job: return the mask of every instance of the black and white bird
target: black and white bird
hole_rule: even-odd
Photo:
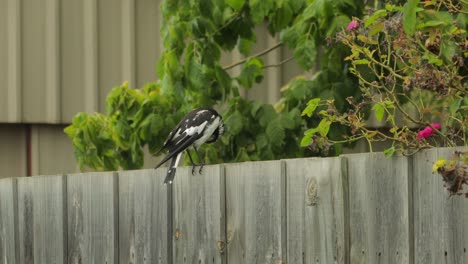
[[[159,167],[168,160],[172,158],[168,170],[164,183],[172,183],[175,176],[176,168],[185,149],[187,153],[192,164],[192,174],[194,173],[196,165],[200,165],[199,173],[201,173],[204,164],[198,152],[197,148],[205,143],[210,143],[214,142],[224,134],[224,124],[222,118],[214,109],[208,108],[200,108],[192,111],[186,115],[170,133],[161,150],[167,149],[168,151],[167,155],[156,165],[155,169]],[[200,161],[200,164],[195,164],[188,150],[188,149],[192,145]]]

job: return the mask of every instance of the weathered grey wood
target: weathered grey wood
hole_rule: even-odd
[[[347,247],[347,237],[345,237],[345,199],[343,189],[343,185],[342,164],[346,160],[339,158],[314,158],[310,159],[298,159],[286,160],[286,177],[287,187],[286,191],[287,211],[287,263],[345,263],[345,259]]]
[[[227,245],[228,263],[286,263],[286,215],[285,194],[286,188],[284,166],[283,161],[266,161],[264,162],[249,162],[237,164],[227,164],[225,168],[226,178],[226,187]]]
[[[349,221],[350,243],[350,263],[386,263],[390,264],[397,263],[411,263],[410,256],[410,227],[409,202],[408,161],[407,157],[397,157],[390,159],[386,158],[382,153],[366,153],[342,156],[347,159],[349,189],[349,209],[350,217]]]
[[[413,161],[413,166],[414,186],[413,190],[414,208],[414,240],[415,264],[427,264],[452,263],[463,264],[468,263],[468,200],[462,196],[457,196],[449,197],[448,191],[444,188],[442,178],[438,173],[432,173],[432,165],[438,158],[443,157],[447,159],[451,158],[454,152],[455,148],[443,148],[441,149],[433,149],[424,151],[415,155]],[[468,151],[467,147],[457,149],[459,150]]]
[[[176,177],[174,183],[174,228],[175,233],[174,246],[175,254],[174,263],[226,263],[225,244],[225,196],[224,167],[221,165],[204,166],[201,176],[197,171],[194,176],[191,173],[191,167],[178,168]]]
[[[68,246],[68,263],[94,263],[98,264],[107,263],[107,264],[118,263],[118,229],[118,188],[118,179],[116,173],[110,172],[104,173],[97,173],[75,174],[67,176]]]
[[[17,220],[15,214],[16,208],[15,210],[17,196],[16,189],[16,180],[12,178],[6,178],[4,179],[0,179],[0,263],[6,263],[10,264],[20,263],[18,259],[19,254],[17,239]]]
[[[119,263],[159,263],[163,264],[168,263],[168,250],[166,238],[168,232],[167,228],[166,213],[167,208],[166,195],[166,186],[162,183],[166,174],[166,168],[156,170],[152,169],[147,170],[129,171],[119,172]]]
[[[20,263],[67,263],[66,231],[66,217],[65,213],[66,193],[65,176],[35,176],[33,177],[22,177],[17,179],[18,183],[18,202],[19,250],[19,257]]]

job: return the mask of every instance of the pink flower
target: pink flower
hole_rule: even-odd
[[[358,28],[359,26],[359,22],[355,20],[352,20],[348,25],[346,28],[347,31],[350,31]]]
[[[423,130],[419,131],[417,135],[417,139],[422,140],[422,139],[426,139],[433,135],[435,133],[433,129],[429,126],[426,126]],[[431,126],[438,130],[440,130],[441,129],[441,125],[437,123],[432,123]]]
[[[441,125],[437,123],[433,123],[431,124],[432,126],[433,127],[438,130],[441,130]]]

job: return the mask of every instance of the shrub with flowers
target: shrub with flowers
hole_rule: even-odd
[[[312,99],[304,110],[302,115],[321,117],[321,121],[317,126],[306,131],[301,144],[312,149],[327,149],[336,144],[361,140],[367,140],[371,151],[374,142],[383,141],[392,144],[383,152],[390,157],[397,153],[409,155],[421,149],[439,146],[448,146],[467,145],[468,122],[467,71],[468,45],[466,28],[468,20],[468,6],[462,2],[448,0],[419,2],[412,0],[401,6],[388,4],[382,9],[371,11],[370,15],[361,20],[356,18],[337,36],[336,41],[350,47],[351,53],[344,61],[349,64],[349,71],[357,77],[362,94],[361,98],[348,97],[347,101],[353,107],[346,112],[337,111],[334,100]],[[450,194],[461,194],[464,184],[468,185],[467,158],[465,153],[449,161],[439,160],[434,171],[441,174]],[[352,135],[345,135],[343,141],[330,140],[327,135],[330,126],[337,123],[349,127]],[[376,128],[369,124],[371,113],[380,124],[380,128]]]
[[[467,68],[468,46],[466,29],[467,15],[467,7],[450,1],[409,1],[403,6],[387,4],[383,9],[371,11],[370,15],[361,20],[355,18],[337,37],[335,41],[344,44],[350,48],[351,54],[346,58],[344,63],[349,63],[349,71],[357,77],[362,94],[362,98],[347,97],[347,101],[353,107],[346,112],[337,111],[334,100],[312,99],[302,115],[321,117],[322,121],[317,126],[306,131],[301,145],[311,148],[325,149],[339,143],[366,140],[371,150],[374,142],[381,141],[391,142],[391,146],[384,151],[389,157],[396,153],[411,154],[421,149],[437,146],[449,146],[466,145],[468,126]],[[351,134],[340,141],[329,140],[324,132],[335,123],[347,126],[351,129]],[[382,127],[389,129],[372,128],[368,120],[372,114]]]

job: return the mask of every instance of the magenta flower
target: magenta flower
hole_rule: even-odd
[[[433,135],[435,132],[430,126],[426,126],[423,130],[419,131],[417,135],[417,139],[422,140],[422,139],[426,139]],[[432,123],[431,126],[438,130],[442,129],[441,128],[441,125],[437,123]]]
[[[348,25],[346,28],[347,31],[349,31],[357,29],[359,26],[359,22],[355,20],[352,20]]]

